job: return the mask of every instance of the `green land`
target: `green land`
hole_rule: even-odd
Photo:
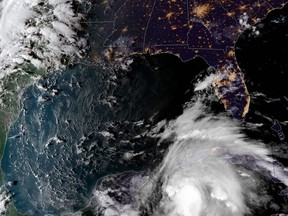
[[[35,68],[32,64],[28,64],[23,67],[21,71],[15,73],[8,76],[4,78],[3,83],[3,88],[0,94],[0,157],[2,158],[5,146],[8,131],[11,124],[17,118],[19,110],[19,101],[22,93],[33,81],[37,76],[42,76],[48,72],[46,70],[40,69]],[[7,216],[22,216],[22,214],[18,213],[13,203],[13,202],[9,204],[8,209],[6,213]],[[4,183],[3,178],[4,176],[2,171],[0,168],[0,188]]]

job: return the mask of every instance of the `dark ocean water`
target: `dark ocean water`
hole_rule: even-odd
[[[275,158],[281,163],[273,165],[276,167],[288,167],[288,126],[287,122],[288,118],[288,93],[287,89],[288,77],[288,63],[287,59],[288,53],[288,3],[283,9],[276,9],[270,12],[267,17],[255,25],[256,29],[261,34],[257,35],[251,29],[246,30],[240,37],[236,44],[236,56],[240,67],[245,76],[245,81],[251,96],[251,103],[249,111],[243,124],[245,132],[250,138],[263,141],[270,150]],[[281,185],[277,179],[270,179],[266,187],[275,202],[279,206],[277,211],[273,210],[270,206],[263,206],[252,211],[253,215],[269,215],[282,212],[288,214],[288,191],[285,186]],[[281,187],[283,191],[279,194],[275,188]],[[253,125],[259,125],[254,128]]]
[[[236,44],[236,55],[239,65],[245,76],[246,84],[251,95],[251,103],[250,110],[246,117],[246,122],[263,123],[259,132],[255,134],[250,131],[252,137],[266,140],[267,142],[274,143],[271,147],[280,154],[283,159],[287,160],[287,154],[283,154],[283,147],[287,146],[288,128],[287,122],[288,116],[288,93],[287,89],[288,77],[288,64],[287,60],[288,52],[288,3],[283,9],[276,9],[270,12],[267,17],[255,25],[256,30],[260,32],[260,35],[255,35],[252,30],[246,30],[240,37]],[[273,125],[277,125],[278,129],[272,129]]]
[[[157,140],[140,135],[153,125],[163,119],[169,119],[181,114],[183,103],[193,95],[191,91],[193,79],[202,71],[206,73],[207,65],[203,59],[198,58],[186,63],[181,62],[179,58],[171,55],[164,54],[153,56],[134,56],[134,62],[131,66],[131,71],[122,71],[104,70],[99,67],[90,67],[79,65],[44,79],[26,89],[21,100],[21,110],[19,116],[10,129],[2,162],[2,168],[5,174],[5,181],[10,182],[8,188],[13,195],[16,208],[21,212],[30,215],[43,215],[48,214],[57,215],[64,212],[72,212],[80,209],[87,205],[93,188],[97,180],[106,175],[130,170],[141,171],[157,165],[161,158],[161,152],[156,149]],[[126,152],[135,153],[144,152],[130,161],[123,161],[123,156]]]

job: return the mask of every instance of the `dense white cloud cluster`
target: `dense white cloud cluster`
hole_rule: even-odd
[[[149,215],[162,216],[198,216],[202,215],[213,216],[241,216],[249,214],[251,210],[247,204],[257,207],[262,206],[269,202],[269,198],[260,194],[262,181],[258,176],[262,174],[275,177],[281,182],[288,185],[288,178],[283,167],[274,165],[276,161],[270,157],[270,153],[263,143],[255,140],[249,140],[242,134],[240,124],[224,116],[217,116],[207,113],[203,104],[198,100],[187,107],[182,115],[167,125],[165,131],[159,134],[165,124],[161,123],[154,130],[152,136],[160,137],[163,141],[171,138],[173,142],[160,166],[149,177],[142,181],[144,185],[138,186],[137,201],[123,205],[109,195],[109,191],[105,193],[98,191],[94,195],[98,205],[107,216],[126,215],[141,215],[144,208]]]
[[[110,191],[108,190],[106,191],[96,191],[94,192],[94,196],[97,197],[98,203],[99,207],[100,205],[100,209],[99,213],[103,214],[105,216],[137,216],[139,215],[137,210],[134,210],[132,206],[129,204],[122,204],[118,203],[115,199],[112,198],[108,195]]]
[[[38,68],[54,70],[63,68],[65,65],[64,58],[72,58],[80,54],[82,49],[86,46],[86,41],[82,38],[78,38],[77,31],[80,27],[80,21],[82,17],[73,7],[73,0],[3,0],[0,4],[0,79],[19,70],[25,64],[31,64]]]
[[[247,203],[257,206],[264,199],[259,194],[257,189],[261,184],[259,178],[256,173],[268,172],[273,176],[273,170],[277,169],[277,179],[288,186],[288,178],[284,170],[279,166],[273,166],[274,160],[269,156],[270,152],[266,149],[264,144],[254,140],[247,139],[241,132],[240,126],[226,117],[207,114],[203,115],[205,112],[205,107],[198,101],[186,109],[183,114],[170,124],[161,135],[162,139],[173,137],[174,142],[171,146],[162,164],[154,177],[154,181],[164,181],[161,185],[162,197],[154,214],[160,216],[182,216],[199,215],[228,216],[233,215],[238,216],[242,216],[250,212]],[[148,184],[147,189],[154,193],[153,186]],[[146,200],[153,195],[148,194]]]
[[[3,186],[1,187],[0,188],[0,215],[5,215],[5,212],[6,214],[8,204],[10,203],[11,197],[5,190]]]

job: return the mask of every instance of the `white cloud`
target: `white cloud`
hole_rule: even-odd
[[[100,191],[96,190],[93,195],[93,198],[97,200],[97,204],[99,208],[94,212],[100,213],[104,216],[138,216],[139,214],[139,212],[133,208],[131,204],[123,204],[118,202],[109,195],[109,192],[114,191],[112,190],[108,189],[104,191]],[[120,196],[122,195],[120,194],[119,194]]]
[[[3,187],[3,185],[0,189],[0,215],[5,215],[6,211],[7,211],[7,207],[11,200],[11,196],[7,193]]]
[[[240,16],[239,21],[240,26],[245,29],[252,27],[251,26],[249,23],[249,15],[248,17],[247,13],[242,13],[244,14]]]
[[[72,6],[74,0],[3,0],[0,5],[0,79],[21,69],[22,64],[32,63],[37,68],[42,68],[50,70],[57,70],[65,67],[61,60],[65,57],[73,59],[75,56],[80,56],[81,50],[87,45],[84,39],[77,37],[77,31],[80,27],[79,23],[82,18],[81,14],[76,14]]]
[[[194,91],[198,91],[203,90],[212,85],[215,80],[216,79],[220,77],[220,75],[212,74],[208,75],[207,78],[206,76],[204,80],[199,81],[196,85],[194,89]]]
[[[172,143],[159,167],[154,170],[154,174],[135,178],[129,182],[125,178],[126,186],[112,179],[120,179],[122,178],[106,176],[110,183],[114,181],[117,189],[110,187],[96,189],[90,204],[95,210],[95,212],[107,216],[132,216],[141,215],[143,209],[147,210],[147,214],[155,216],[199,216],[203,215],[212,216],[243,216],[250,213],[247,203],[257,207],[267,204],[269,198],[261,197],[258,192],[262,187],[263,182],[259,178],[259,174],[269,174],[288,186],[288,178],[285,172],[286,168],[278,164],[269,156],[271,154],[264,144],[254,140],[250,140],[242,134],[240,124],[222,115],[220,116],[204,113],[206,109],[199,100],[187,106],[182,115],[168,123],[163,122],[155,127],[151,136],[158,137],[162,140],[172,139]],[[121,198],[123,191],[134,199],[129,202],[122,202],[115,199],[115,194]],[[167,128],[159,134],[163,127]]]
[[[168,184],[164,189],[167,194],[169,198],[169,204],[165,203],[166,207],[163,207],[166,209],[168,204],[173,206],[173,208],[169,208],[169,212],[165,211],[170,215],[174,215],[175,216],[179,215],[183,216],[200,215],[201,213],[201,207],[203,204],[203,198],[199,190],[189,178],[186,178],[182,179],[174,179],[177,183],[177,185],[174,184],[174,180],[169,182],[173,184]]]
[[[261,199],[257,193],[261,183],[254,174],[260,170],[265,170],[269,172],[273,175],[273,159],[269,156],[269,152],[262,143],[247,139],[240,131],[240,127],[237,122],[234,122],[224,116],[217,116],[205,113],[205,116],[199,119],[198,117],[204,114],[205,110],[201,102],[198,101],[186,108],[183,114],[169,124],[160,136],[164,140],[170,137],[173,137],[174,142],[170,147],[161,165],[150,182],[145,185],[142,189],[142,198],[144,203],[148,202],[155,194],[156,189],[153,182],[162,181],[160,193],[162,194],[159,205],[155,204],[154,215],[161,216],[198,216],[202,215],[217,216],[242,216],[249,212],[249,208],[245,205],[251,197],[259,197],[249,203],[258,206]],[[233,163],[226,160],[228,156],[235,159],[240,158],[246,158],[246,156],[254,159],[255,165],[250,167],[246,164],[250,161],[240,160],[236,163],[246,172],[244,176]],[[277,167],[277,178],[288,186],[288,178],[283,169]],[[250,194],[246,198],[245,194]]]

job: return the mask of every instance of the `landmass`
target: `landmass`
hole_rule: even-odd
[[[97,44],[92,44],[92,49],[94,53],[94,58],[98,59],[103,57],[102,49],[105,49],[104,55],[110,60],[124,57],[132,53],[160,53],[167,52],[179,56],[184,62],[197,56],[203,57],[209,65],[222,75],[220,79],[215,80],[215,92],[222,101],[225,107],[232,115],[235,119],[243,119],[249,110],[250,98],[248,90],[245,84],[244,77],[239,68],[235,56],[235,44],[239,36],[245,29],[250,28],[254,29],[254,34],[262,34],[252,26],[267,15],[272,9],[283,7],[287,1],[281,0],[272,1],[270,0],[263,0],[259,1],[247,0],[234,1],[230,0],[211,1],[173,0],[164,1],[162,0],[145,0],[143,1],[127,0],[121,3],[117,1],[98,1],[92,6],[93,18],[85,23],[90,26],[94,26],[97,39]]]
[[[85,21],[81,22],[83,29],[90,28],[90,48],[91,54],[88,59],[93,63],[103,59],[121,61],[130,55],[136,53],[171,53],[180,57],[183,61],[187,61],[198,56],[204,58],[209,65],[222,75],[215,83],[215,92],[222,101],[226,109],[237,119],[243,119],[249,110],[250,96],[244,80],[244,76],[239,68],[235,54],[235,44],[242,32],[249,27],[254,35],[262,34],[260,30],[253,26],[268,14],[272,10],[283,7],[287,2],[283,0],[264,0],[258,1],[248,0],[236,1],[230,0],[208,1],[176,0],[127,0],[123,1],[109,0],[96,0],[89,5],[90,9]],[[19,97],[27,86],[40,77],[44,76],[48,71],[36,70],[33,65],[28,65],[24,73],[15,73],[0,81],[3,87],[0,91],[0,155],[2,155],[6,140],[6,136],[10,125],[18,116]],[[10,215],[18,215],[13,206],[8,211]]]

